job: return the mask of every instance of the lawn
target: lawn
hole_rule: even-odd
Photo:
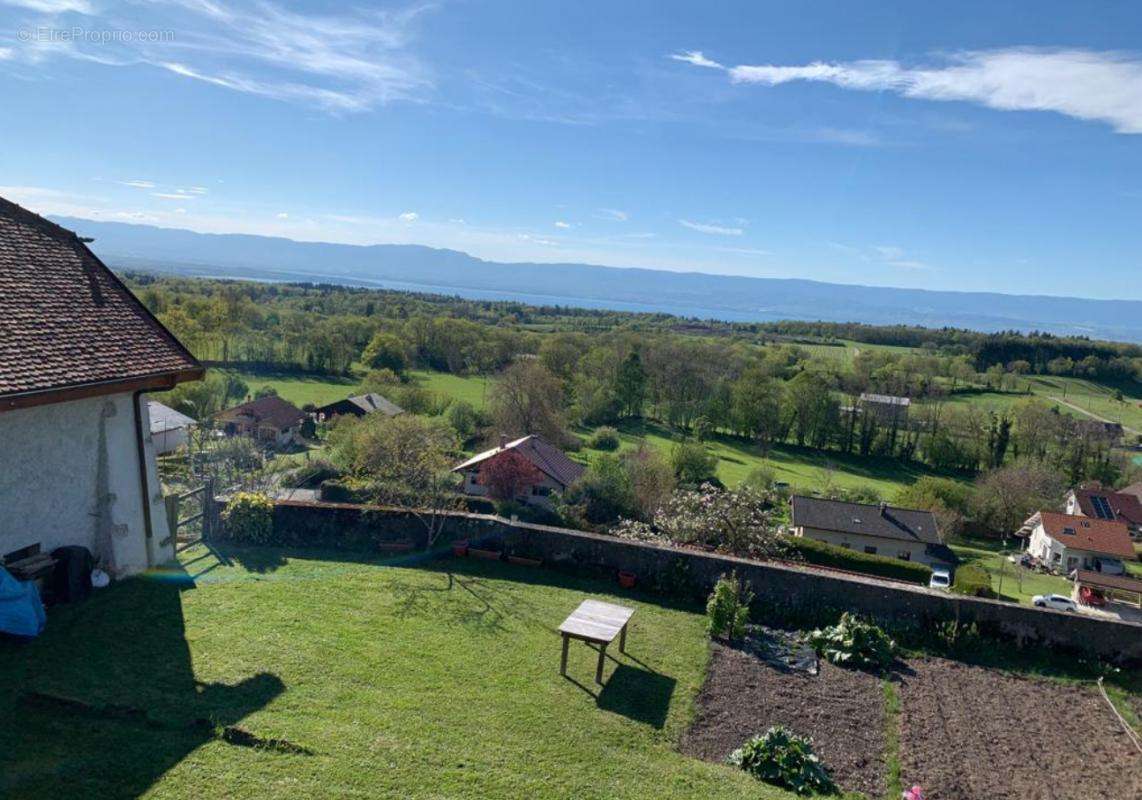
[[[269,549],[229,551],[225,563],[201,546],[184,553],[181,567],[116,584],[82,604],[52,610],[45,635],[28,644],[0,641],[0,741],[0,796],[7,798],[73,797],[606,798],[791,798],[729,767],[684,757],[674,747],[692,715],[709,656],[703,615],[656,605],[637,595],[611,599],[615,586],[506,565],[471,561],[366,563]],[[609,657],[602,691],[593,683],[594,653],[580,643],[572,647],[568,680],[558,674],[560,621],[587,595],[635,606],[628,655]]]
[[[478,410],[486,405],[487,394],[491,381],[479,376],[463,376],[447,373],[423,370],[415,370],[408,372],[416,384],[445,397],[468,402]]]
[[[975,564],[991,574],[992,588],[1005,598],[1029,605],[1033,596],[1043,594],[1061,594],[1069,597],[1074,586],[1063,577],[1046,574],[1020,567],[1007,561],[1007,555],[1018,552],[1017,548],[1001,551],[997,548],[977,546],[973,544],[953,544],[952,548],[962,560],[962,565]]]
[[[309,403],[324,405],[347,397],[355,393],[359,380],[353,377],[326,376],[289,373],[258,373],[238,371],[237,375],[249,386],[250,392],[254,393],[263,386],[273,387],[281,397],[299,407]]]
[[[795,489],[821,489],[828,480],[841,487],[852,488],[864,485],[875,489],[888,500],[900,489],[930,471],[893,459],[862,458],[833,452],[826,453],[790,445],[776,445],[764,456],[755,444],[734,437],[718,435],[707,443],[709,450],[718,458],[717,477],[728,486],[737,485],[759,466],[774,472],[776,480],[788,482]],[[670,431],[664,427],[650,422],[633,422],[620,425],[621,451],[636,448],[641,439],[668,454],[673,444]],[[587,461],[595,451],[584,448],[580,455]],[[591,433],[587,431],[581,434],[587,439]]]

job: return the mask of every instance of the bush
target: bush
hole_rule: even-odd
[[[956,592],[972,596],[983,597],[992,597],[996,594],[991,589],[991,575],[979,566],[969,564],[957,568],[952,589]]]
[[[924,564],[888,557],[864,553],[803,537],[786,535],[782,538],[787,551],[798,556],[807,563],[822,566],[833,567],[871,575],[928,585],[932,572],[931,568]]]
[[[500,501],[495,504],[495,514],[509,519],[514,515],[520,522],[557,527],[564,526],[564,522],[561,516],[552,510],[543,507],[512,501]]]
[[[618,449],[620,445],[620,439],[618,431],[614,428],[609,426],[603,426],[598,428],[590,438],[588,442],[588,446],[595,450],[606,451],[613,451]]]
[[[837,625],[815,630],[808,637],[808,642],[822,656],[835,665],[860,668],[873,667],[884,669],[890,666],[894,658],[896,647],[895,642],[878,626],[845,611]]]
[[[271,540],[273,532],[273,501],[265,495],[244,492],[240,492],[231,499],[221,514],[224,525],[225,536],[236,542],[250,544],[266,544]]]
[[[717,457],[710,453],[701,442],[684,440],[675,443],[670,454],[671,464],[680,483],[685,485],[696,486],[713,479],[717,465]]]
[[[811,793],[830,794],[835,792],[836,788],[827,770],[813,751],[811,739],[793,733],[781,726],[770,727],[764,735],[754,736],[729,756],[728,761],[758,779],[806,795]]]
[[[335,479],[340,476],[340,472],[330,461],[323,459],[315,459],[283,474],[281,481],[282,486],[289,488],[314,488],[320,486],[323,482]]]
[[[325,502],[358,503],[368,503],[371,496],[369,487],[361,484],[340,479],[331,479],[320,482],[318,498]]]
[[[749,605],[753,597],[747,586],[743,586],[736,573],[720,577],[707,601],[708,632],[711,636],[724,638],[731,641],[741,638],[745,632],[745,627],[749,617]]]

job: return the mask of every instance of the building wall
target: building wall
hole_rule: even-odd
[[[541,507],[548,508],[552,507],[550,494],[561,493],[564,489],[563,485],[554,480],[545,474],[543,479],[537,486],[548,490],[549,494],[529,494],[518,498],[518,501]],[[479,483],[479,470],[468,470],[464,475],[463,492],[469,496],[486,497],[488,493],[487,487]]]
[[[875,548],[875,555],[895,558],[900,557],[900,553],[905,552],[909,554],[909,560],[929,565],[942,563],[926,555],[926,546],[921,543],[911,543],[858,534],[852,534],[800,526],[794,529],[795,535],[804,536],[811,539],[842,547],[848,547],[858,552],[865,552],[866,547]]]
[[[1068,573],[1075,568],[1094,569],[1094,559],[1100,559],[1106,562],[1116,562],[1121,560],[1114,557],[1076,548],[1069,548],[1062,542],[1046,534],[1041,524],[1035,530],[1030,538],[1027,550],[1031,555],[1039,558],[1050,565]]]
[[[125,393],[0,412],[0,555],[37,543],[46,552],[63,545],[78,544],[88,547],[104,568],[116,575],[127,574],[173,558],[173,544],[161,545],[168,533],[152,445],[148,444],[153,538],[146,539],[137,449],[132,395]],[[141,404],[143,430],[149,431],[149,417],[145,400]]]
[[[180,427],[152,433],[151,437],[155,455],[163,455],[169,453],[186,444],[188,439],[188,430],[184,427]]]

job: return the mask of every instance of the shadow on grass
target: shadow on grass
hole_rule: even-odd
[[[183,621],[182,592],[192,590],[193,581],[183,570],[166,570],[161,573],[133,578],[101,591],[85,602],[51,609],[45,632],[33,642],[0,641],[0,719],[17,723],[0,726],[0,796],[5,798],[72,797],[133,798],[145,794],[159,778],[203,744],[214,741],[249,740],[252,735],[237,724],[285,691],[278,676],[264,672],[249,676],[232,685],[196,681]]]
[[[664,728],[676,682],[674,679],[666,675],[620,663],[611,674],[596,699],[598,707],[659,729]]]

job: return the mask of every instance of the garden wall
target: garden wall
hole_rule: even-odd
[[[442,539],[466,538],[477,544],[543,557],[546,566],[612,578],[619,569],[635,573],[642,589],[703,600],[719,576],[733,570],[752,585],[758,615],[774,614],[785,620],[802,620],[809,624],[848,609],[894,625],[925,628],[941,621],[956,620],[1016,641],[1068,648],[1126,662],[1142,662],[1142,625],[1050,611],[848,574],[843,575],[807,567],[755,562],[738,558],[621,539],[615,537],[510,521],[492,515],[452,514]],[[387,542],[410,542],[423,547],[424,528],[409,512],[396,509],[316,502],[278,501],[275,510],[275,538],[284,545],[358,549],[382,549]]]

